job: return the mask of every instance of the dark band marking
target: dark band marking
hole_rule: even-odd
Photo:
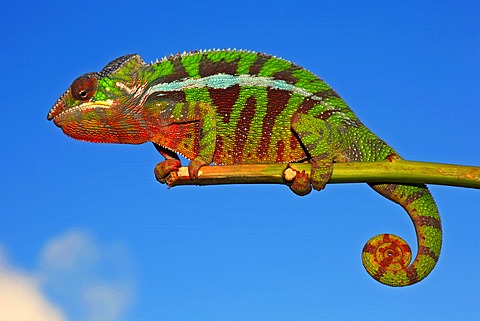
[[[263,120],[262,127],[262,134],[257,151],[257,157],[261,160],[265,159],[268,154],[268,150],[271,140],[271,135],[273,131],[273,127],[278,116],[284,109],[288,102],[291,96],[291,92],[283,90],[275,89],[268,89],[267,94],[267,98],[268,100],[266,114]]]
[[[236,75],[237,70],[238,66],[238,59],[231,62],[227,62],[223,60],[219,62],[215,62],[204,56],[199,63],[199,75],[202,77],[206,77],[212,75],[224,73],[225,74]]]
[[[322,119],[322,120],[326,121],[333,115],[341,111],[339,110],[328,110],[321,112],[316,118]]]
[[[323,99],[328,98],[333,98],[331,97],[340,98],[340,96],[332,89],[328,89],[330,90],[326,90],[318,92],[312,94]]]
[[[411,284],[416,283],[418,280],[418,274],[416,269],[411,266],[410,267],[406,269],[407,278],[408,278]]]
[[[170,60],[173,66],[173,72],[169,75],[165,75],[167,76],[160,77],[152,82],[151,86],[154,86],[160,83],[169,83],[177,80],[182,79],[189,77],[189,75],[181,61],[180,56],[175,56],[174,59]]]
[[[222,136],[221,135],[217,135],[216,142],[215,150],[214,154],[213,161],[215,164],[222,164],[222,163],[224,159],[228,159],[227,155],[224,155],[224,141]]]
[[[408,195],[404,202],[403,201],[403,205],[407,207],[409,206],[415,201],[419,199],[429,193],[427,189],[425,187],[424,189],[420,189]]]
[[[296,112],[300,114],[306,114],[315,106],[319,104],[319,100],[313,99],[309,97],[306,97],[303,101],[298,108]]]
[[[249,70],[249,74],[252,75],[258,75],[264,65],[266,61],[267,61],[272,57],[262,54],[257,54],[257,59],[251,66]]]
[[[235,85],[229,87],[225,89],[220,89],[208,88],[208,91],[213,104],[216,107],[217,115],[221,117],[224,124],[229,122],[232,111],[234,105],[238,99],[241,89],[240,85]]]
[[[276,73],[273,76],[274,79],[283,80],[287,82],[288,83],[295,85],[298,81],[299,80],[292,75],[292,71],[300,69],[300,67],[294,66],[293,66],[288,70],[283,70]]]
[[[235,131],[233,154],[234,161],[233,159],[233,164],[239,164],[243,163],[243,150],[248,138],[249,132],[253,117],[254,117],[257,105],[255,96],[248,97],[242,110]]]
[[[285,148],[285,143],[283,140],[279,140],[276,144],[276,158],[275,162],[278,163],[284,163],[284,157],[283,159]]]
[[[301,145],[296,135],[292,133],[292,134],[290,137],[290,151],[291,149],[292,153],[298,148],[302,148],[302,154],[304,154],[300,156],[298,160],[299,160],[306,157],[306,154],[304,150],[303,152],[303,147],[301,147]]]
[[[416,215],[418,216],[413,217],[413,221],[415,226],[428,226],[433,227],[441,231],[442,229],[441,225],[441,221],[437,218],[432,217],[428,216],[420,216]]]
[[[439,257],[429,248],[424,246],[420,246],[418,250],[418,255],[425,255],[430,257],[434,259],[436,261],[434,262],[438,261]]]

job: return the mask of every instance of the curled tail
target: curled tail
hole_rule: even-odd
[[[414,261],[410,264],[412,254],[409,246],[404,240],[394,235],[388,234],[377,235],[368,241],[363,250],[362,257],[363,264],[368,273],[375,279],[384,284],[391,286],[407,286],[418,282],[427,276],[433,269],[439,257],[442,243],[442,231],[439,213],[433,198],[426,186],[422,185],[379,184],[370,186],[377,192],[400,205],[406,210],[413,222],[416,231],[418,251]]]

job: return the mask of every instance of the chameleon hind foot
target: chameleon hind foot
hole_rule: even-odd
[[[313,157],[310,161],[312,165],[310,181],[314,189],[318,191],[324,189],[332,174],[333,170],[333,164],[331,160],[317,157]]]
[[[296,170],[289,165],[287,169],[295,171],[295,176],[287,178],[284,171],[284,177],[287,181],[291,182],[289,186],[292,191],[299,196],[303,196],[308,194],[311,192],[312,188],[316,190],[320,190],[324,189],[332,174],[333,170],[332,162],[324,159],[312,158],[310,162],[312,166],[310,174],[307,174],[304,170],[300,171]]]
[[[198,178],[198,174],[201,167],[209,164],[210,163],[204,160],[204,159],[200,157],[196,157],[189,163],[188,168],[188,172],[191,180],[196,179]]]
[[[308,174],[303,170],[304,171],[298,171],[294,169],[289,166],[288,168],[293,170],[295,172],[295,176],[291,179],[293,182],[289,187],[294,193],[300,196],[304,196],[310,193],[312,189],[312,188]]]

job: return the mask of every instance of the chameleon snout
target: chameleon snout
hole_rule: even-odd
[[[64,111],[66,110],[66,106],[63,100],[61,99],[59,99],[53,106],[50,110],[47,115],[47,120],[53,120],[53,119]]]

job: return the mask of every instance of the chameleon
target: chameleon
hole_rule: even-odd
[[[207,165],[254,164],[310,162],[311,172],[298,172],[290,188],[297,195],[306,195],[312,190],[323,190],[332,173],[333,163],[387,161],[401,158],[396,151],[367,128],[333,89],[315,74],[296,64],[272,55],[245,50],[213,49],[172,54],[148,64],[137,54],[124,55],[108,63],[101,71],[87,73],[77,78],[55,103],[47,115],[66,135],[79,140],[102,143],[140,144],[151,142],[165,160],[157,164],[154,171],[157,180],[163,183],[170,173],[178,171],[181,165],[179,154],[189,160],[188,173],[192,180],[197,179],[200,168]],[[368,241],[362,252],[362,262],[368,274],[381,283],[391,286],[409,286],[425,278],[434,268],[439,258],[442,242],[441,220],[434,199],[425,185],[382,184],[369,184],[378,193],[403,207],[413,222],[417,239],[417,253],[413,261],[411,248],[402,238],[391,234],[380,234]]]

